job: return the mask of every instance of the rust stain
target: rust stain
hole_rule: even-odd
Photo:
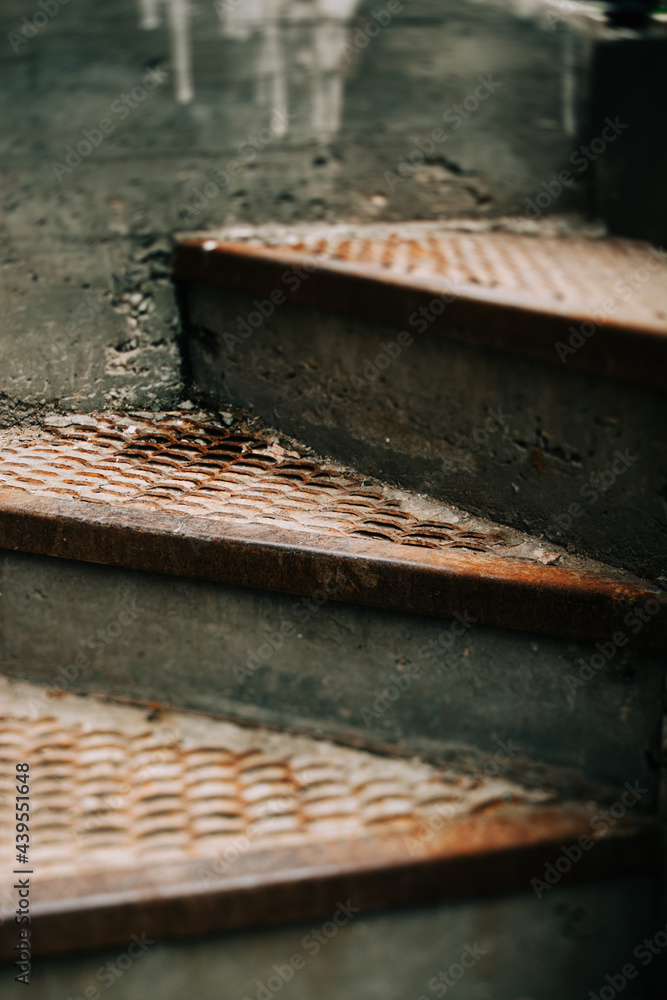
[[[0,749],[0,763],[6,770],[16,760],[31,760],[31,784],[50,793],[36,795],[30,818],[34,836],[33,856],[43,878],[71,867],[125,863],[132,859],[153,858],[156,850],[170,847],[186,856],[210,856],[234,834],[251,838],[253,846],[276,843],[285,832],[302,840],[343,835],[366,836],[431,829],[433,819],[444,813],[456,821],[508,800],[524,804],[552,799],[556,793],[530,791],[509,781],[441,770],[430,764],[392,759],[308,738],[207,720],[206,736],[196,736],[198,721],[175,711],[163,719],[157,702],[148,718],[140,708],[109,705],[89,697],[85,701],[64,693],[64,703],[51,714],[33,717],[25,713],[25,692],[13,693],[13,684],[5,682],[4,714],[0,718],[4,736]],[[0,787],[0,807],[10,808],[11,788]],[[64,854],[62,834],[66,829],[70,847]],[[8,826],[3,839],[11,838]]]
[[[537,446],[533,446],[531,453],[531,462],[533,466],[538,472],[542,472],[544,467],[544,459],[542,450]]]

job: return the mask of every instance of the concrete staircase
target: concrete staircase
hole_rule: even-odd
[[[665,274],[667,132],[662,128],[667,16],[621,0],[611,15],[594,1],[411,0],[388,4],[281,0],[236,2],[7,0],[2,5],[3,193],[0,226],[0,840],[2,1000],[25,995],[16,973],[18,870],[30,869],[32,997],[49,1000],[143,1000],[154,993],[164,1000],[428,1000],[450,994],[461,1000],[664,1000],[664,825],[667,777],[661,740],[665,629]],[[30,850],[17,851],[15,799],[29,789]],[[172,268],[173,232],[198,228],[178,242]]]
[[[35,862],[42,874],[33,912],[35,952],[49,953],[120,943],[130,921],[159,938],[332,913],[344,896],[362,910],[432,900],[485,897],[514,890],[524,914],[550,894],[579,891],[570,882],[591,880],[591,905],[611,891],[622,938],[571,973],[568,989],[581,992],[660,919],[660,768],[666,632],[659,517],[648,517],[640,532],[625,522],[633,503],[659,510],[660,443],[644,434],[665,405],[658,362],[665,351],[657,294],[650,286],[628,314],[596,330],[602,346],[579,370],[548,365],[549,338],[590,317],[581,303],[541,304],[531,282],[489,291],[479,278],[457,285],[452,324],[442,321],[401,344],[401,327],[425,302],[442,301],[448,270],[498,253],[560,259],[610,281],[645,256],[645,247],[594,242],[569,254],[568,245],[520,247],[486,234],[473,240],[413,229],[406,234],[355,233],[344,252],[319,230],[287,248],[260,231],[235,244],[222,234],[191,238],[175,254],[195,398],[173,411],[66,415],[1,432],[0,539],[4,557],[2,658],[6,763],[28,759],[38,787],[53,786],[53,799],[34,807]],[[509,372],[531,409],[543,409],[538,442],[515,440],[519,410],[489,426],[489,408],[501,407]],[[549,518],[568,492],[596,481],[600,503],[585,519],[590,546],[569,506],[556,532]],[[617,498],[598,470],[612,449],[632,456]],[[638,981],[637,998],[654,996],[658,962]],[[620,919],[639,895],[644,901],[641,919]],[[11,922],[0,929],[4,956],[14,947]],[[73,808],[58,797],[65,784],[77,788]],[[385,345],[388,365],[375,364],[375,342]],[[640,447],[644,472],[636,477],[633,451]],[[384,417],[388,400],[397,404],[391,428]],[[363,371],[363,357],[386,375]],[[467,386],[475,399],[458,407]],[[599,370],[606,349],[611,371]]]

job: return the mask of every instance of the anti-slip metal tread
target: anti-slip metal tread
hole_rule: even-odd
[[[576,558],[511,529],[474,519],[450,507],[374,483],[244,419],[224,419],[201,412],[178,412],[53,416],[42,426],[0,430],[0,547],[306,595],[321,591],[333,599],[445,617],[465,610],[484,623],[579,638],[608,638],[633,606],[662,600],[662,593],[624,574]],[[638,637],[641,644],[652,645],[664,641],[664,616],[660,608]]]
[[[0,678],[0,724],[0,852],[6,860],[16,854],[13,814],[16,764],[28,763],[29,829],[28,863],[11,866],[31,873],[33,950],[41,953],[111,943],[131,924],[150,934],[185,933],[319,911],[332,892],[346,892],[358,907],[476,890],[483,874],[485,891],[525,884],[538,875],[555,849],[585,833],[596,843],[578,875],[604,871],[611,860],[632,867],[654,863],[652,821],[637,815],[599,833],[589,823],[600,807],[592,802],[561,802],[551,789],[525,787],[499,776],[383,757],[320,740],[239,725],[189,713],[142,709],[68,695],[54,699],[46,688]],[[0,917],[0,953],[7,958],[15,941],[16,875],[5,866]],[[262,909],[277,891],[283,893],[283,912]]]
[[[288,301],[373,322],[405,327],[411,333],[441,334],[552,361],[616,376],[664,388],[667,351],[667,255],[648,244],[621,239],[522,235],[508,231],[457,232],[436,223],[394,224],[237,228],[182,236],[175,253],[175,277],[186,282],[208,282],[265,296],[277,288]],[[447,306],[424,323],[418,311],[442,295]],[[568,346],[573,334],[578,338],[575,350],[558,353],[556,344]]]
[[[363,537],[434,548],[449,547],[485,552],[508,543],[508,531],[475,529],[455,523],[456,517],[425,520],[404,509],[404,504],[377,488],[364,487],[362,478],[343,468],[325,464],[246,430],[233,431],[205,417],[194,419],[174,414],[147,419],[137,415],[126,418],[117,416],[48,418],[45,429],[0,433],[0,484],[26,491],[35,496],[79,499],[102,504],[143,507],[213,519],[228,519]]]

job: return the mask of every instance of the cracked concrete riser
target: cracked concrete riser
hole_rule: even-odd
[[[22,288],[26,276],[23,263],[9,254],[8,279],[3,288],[7,309],[7,339],[3,369],[4,384],[0,388],[0,423],[9,426],[52,408],[83,413],[102,408],[149,408],[172,405],[182,398],[181,360],[177,339],[180,323],[169,271],[170,242],[148,238],[141,247],[125,241],[111,249],[100,245],[85,250],[31,253],[32,287]],[[15,325],[21,337],[10,338]]]

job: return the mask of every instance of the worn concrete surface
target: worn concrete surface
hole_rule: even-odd
[[[7,243],[2,290],[5,310],[0,341],[3,387],[0,391],[0,420],[6,426],[35,419],[35,414],[51,409],[87,412],[104,402],[121,409],[136,405],[159,408],[163,402],[172,404],[182,398],[181,361],[176,339],[180,323],[168,272],[169,242],[150,237],[134,244],[127,240],[76,246],[51,243],[30,247],[25,238]]]
[[[6,0],[0,12],[3,171],[1,176],[0,257],[2,261],[0,420],[10,424],[31,410],[171,405],[182,390],[175,303],[162,268],[146,267],[145,253],[162,266],[170,234],[179,229],[270,219],[494,216],[517,212],[569,158],[581,120],[576,79],[589,58],[583,39],[588,28],[565,29],[571,16],[536,3],[509,8],[494,2],[411,0],[376,33],[370,3],[333,5],[324,18],[311,4],[288,0],[274,9],[233,5],[222,29],[212,3],[189,6],[192,46],[173,50],[165,18],[151,30],[139,29],[139,5],[132,0],[51,2],[52,16],[24,0]],[[129,314],[118,309],[116,275],[155,312]],[[450,110],[480,88],[479,76],[500,82],[472,112]],[[583,206],[584,175],[576,187],[565,190],[550,209],[560,213]],[[181,61],[189,53],[193,60],[191,104],[177,103],[188,96]],[[448,138],[434,144],[428,136],[444,123]],[[416,149],[415,166],[398,169]],[[417,143],[427,144],[423,164]]]
[[[364,472],[443,499],[480,514],[572,547],[576,551],[654,579],[667,576],[667,444],[658,431],[667,418],[665,395],[648,388],[438,336],[412,332],[412,342],[373,379],[363,378],[369,362],[386,353],[382,345],[395,342],[399,330],[284,303],[244,342],[227,347],[223,336],[254,310],[252,295],[201,284],[188,291],[192,326],[189,342],[193,379],[205,396],[221,402],[244,403],[268,422]],[[357,375],[364,387],[356,389],[350,377]],[[569,514],[571,504],[578,504],[579,514]],[[617,452],[630,457],[619,465]]]
[[[154,995],[165,1000],[264,1000],[277,995],[288,1000],[431,1000],[448,995],[464,1000],[587,1000],[592,989],[597,996],[626,963],[634,963],[640,975],[626,983],[623,1000],[660,1000],[665,962],[655,955],[647,966],[633,953],[663,928],[656,907],[655,880],[649,875],[554,888],[538,900],[532,891],[497,898],[390,912],[360,913],[318,947],[310,932],[320,930],[326,918],[277,928],[222,935],[193,942],[155,944],[117,976],[106,967],[124,953],[118,949],[83,956],[34,960],[30,989],[12,981],[11,968],[0,967],[4,1000],[70,1000],[112,998],[116,1000],[141,1000]],[[298,953],[306,963],[279,990],[274,965],[282,966]],[[460,976],[459,959],[478,944],[478,960],[459,978],[440,979],[454,965],[454,976]],[[128,946],[133,932],[141,937],[141,927],[128,927]]]
[[[658,770],[663,659],[640,655],[630,643],[588,680],[580,683],[579,670],[597,650],[589,644],[329,602],[319,605],[294,597],[28,555],[5,553],[0,566],[2,577],[0,665],[4,674],[75,691],[89,690],[186,707],[316,733],[408,754],[418,752],[480,769],[505,742],[512,741],[511,760],[502,765],[522,779],[542,775],[541,765],[575,770],[544,778],[578,789],[581,775],[615,786],[640,780],[647,790],[643,804],[650,808]],[[295,623],[297,635],[286,639],[279,632],[284,621]]]

